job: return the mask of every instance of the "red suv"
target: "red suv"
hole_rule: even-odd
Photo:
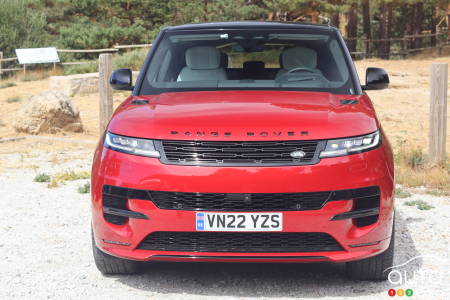
[[[144,63],[134,87],[130,69],[115,70],[111,77],[112,88],[133,92],[116,110],[95,153],[92,174],[92,218],[94,258],[98,269],[105,274],[136,273],[143,261],[254,262],[347,262],[347,272],[353,279],[386,280],[386,269],[392,265],[394,246],[393,238],[394,172],[392,151],[369,98],[363,90],[386,88],[389,82],[386,71],[376,68],[367,69],[366,84],[361,87],[350,55],[338,30],[331,26],[262,22],[233,22],[186,25],[164,28],[156,39]]]

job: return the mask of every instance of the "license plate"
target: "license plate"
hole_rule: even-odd
[[[282,213],[224,213],[202,212],[196,212],[196,230],[199,231],[282,231]]]

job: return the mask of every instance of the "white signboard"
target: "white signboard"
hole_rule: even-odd
[[[16,54],[20,65],[21,64],[27,64],[50,63],[55,63],[60,61],[56,48],[30,48],[26,49],[16,49]]]

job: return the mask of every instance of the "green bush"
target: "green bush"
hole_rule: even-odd
[[[85,193],[89,193],[90,191],[90,184],[91,183],[87,182],[83,185],[78,187],[78,192],[83,194]]]
[[[9,103],[16,103],[21,101],[22,100],[21,97],[15,96],[11,97],[10,97],[6,99],[6,102]]]
[[[0,89],[7,88],[11,87],[16,86],[16,83],[12,82],[4,82],[6,83],[1,83],[0,85]]]
[[[10,57],[15,55],[14,49],[19,48],[38,47],[45,46],[48,40],[48,35],[45,30],[46,23],[46,18],[44,14],[30,7],[32,0],[0,0],[0,50],[3,51],[4,57]]]
[[[420,210],[429,210],[434,208],[435,207],[422,200],[412,200],[410,201],[406,201],[404,204],[408,206],[415,206]]]
[[[45,173],[40,173],[36,175],[34,179],[35,182],[50,182],[51,178],[50,175],[49,175]]]
[[[113,69],[126,68],[130,68],[134,70],[139,70],[145,59],[145,57],[149,49],[147,48],[139,48],[141,49],[137,49],[126,52],[124,54],[118,55],[114,55],[113,58]]]
[[[411,196],[411,193],[400,188],[396,188],[395,191],[395,197],[398,198],[407,198]]]
[[[90,64],[73,65],[65,66],[64,69],[64,74],[67,75],[77,74],[90,73],[98,72],[98,64],[96,63],[88,63]]]

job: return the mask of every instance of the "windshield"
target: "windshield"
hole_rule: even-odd
[[[334,31],[305,29],[295,30],[241,30],[194,30],[166,32],[153,54],[139,94],[155,94],[166,92],[208,90],[253,90],[264,89],[279,90],[322,91],[340,94],[355,94],[350,70],[341,45]]]

